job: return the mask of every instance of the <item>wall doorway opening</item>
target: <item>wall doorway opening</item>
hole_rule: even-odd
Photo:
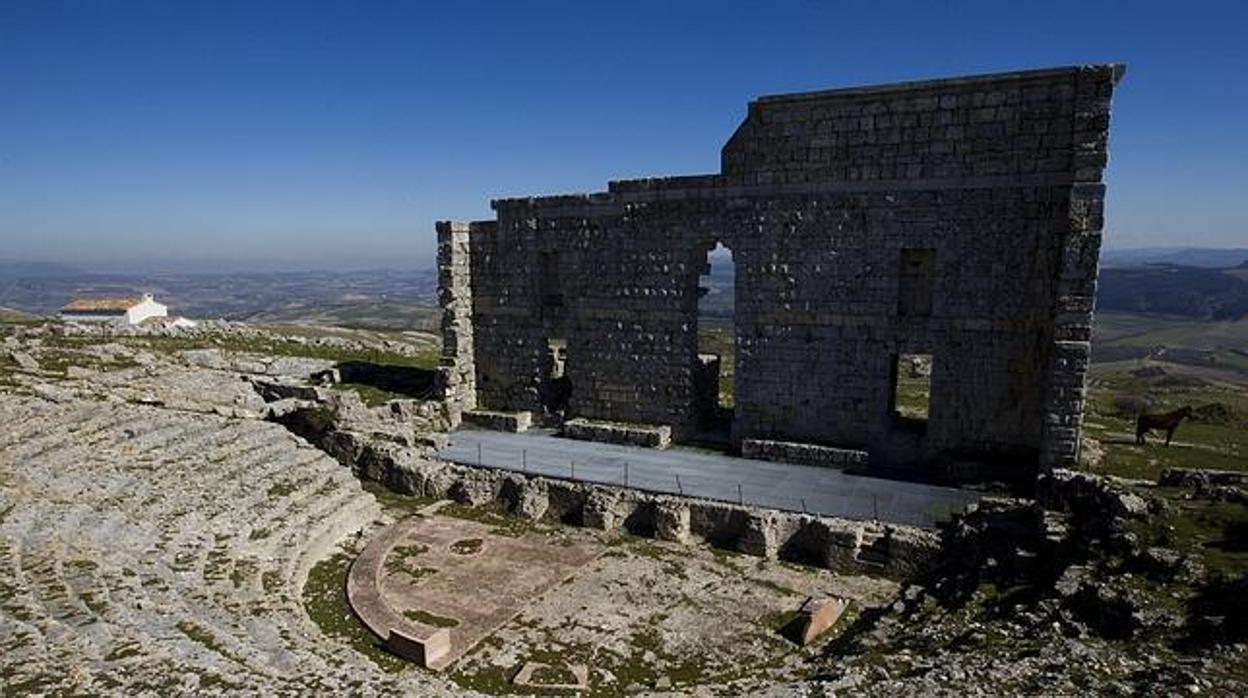
[[[698,336],[695,372],[695,388],[701,425],[704,431],[721,435],[725,441],[731,428],[735,399],[736,375],[735,286],[736,268],[732,251],[720,242],[706,254],[703,268],[698,280],[697,326]]]
[[[567,411],[572,392],[572,386],[566,372],[567,356],[567,340],[562,338],[548,338],[546,344],[546,353],[543,358],[541,381],[538,386],[539,398],[543,408],[543,421],[549,424],[561,424],[567,417]]]
[[[893,358],[891,373],[890,409],[895,419],[907,428],[920,432],[926,431],[930,411],[933,358],[931,354],[895,354]]]

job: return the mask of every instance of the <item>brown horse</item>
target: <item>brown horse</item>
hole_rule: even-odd
[[[1176,410],[1161,414],[1142,414],[1137,418],[1136,433],[1136,444],[1145,444],[1145,436],[1150,430],[1166,431],[1166,446],[1170,445],[1173,434],[1180,422],[1191,414],[1192,406],[1185,406]]]

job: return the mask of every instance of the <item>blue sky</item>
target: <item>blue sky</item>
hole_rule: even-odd
[[[1129,71],[1115,98],[1106,243],[1113,246],[1248,246],[1248,40],[1248,2],[710,2],[557,3],[553,2],[162,2],[6,0],[0,3],[0,259],[64,261],[85,266],[236,266],[244,260],[289,268],[421,266],[433,256],[433,220],[489,218],[488,199],[509,195],[599,190],[613,178],[717,171],[719,148],[743,116],[748,99],[761,94],[1089,62],[1125,61]]]

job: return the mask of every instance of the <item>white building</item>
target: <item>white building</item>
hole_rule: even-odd
[[[154,301],[152,294],[148,293],[139,298],[85,298],[75,299],[61,309],[60,317],[66,321],[81,322],[109,322],[119,324],[136,325],[150,318],[167,318],[167,306]]]

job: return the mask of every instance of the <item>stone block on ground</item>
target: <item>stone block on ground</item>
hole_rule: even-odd
[[[651,448],[664,449],[671,445],[671,427],[666,425],[626,424],[622,423],[590,420],[582,418],[577,418],[565,422],[562,429],[562,435],[569,438],[591,441],[639,446]]]
[[[29,371],[38,371],[40,367],[39,363],[28,353],[15,351],[10,353],[10,357],[22,370]]]
[[[802,646],[810,645],[837,623],[848,606],[848,601],[835,597],[816,598],[809,596],[798,610],[796,617],[781,630],[785,635]]]
[[[486,429],[515,433],[521,433],[527,431],[532,424],[532,413],[528,411],[510,412],[504,412],[481,410],[470,410],[463,413],[462,418],[464,422]]]
[[[450,635],[446,629],[436,629],[424,638],[420,638],[392,628],[385,642],[385,648],[390,652],[405,659],[419,663],[422,667],[427,668],[450,651]]]
[[[840,448],[804,443],[757,439],[744,439],[741,446],[742,456],[746,458],[798,464],[841,468],[853,466],[866,466],[869,457],[868,452],[863,450]]]

